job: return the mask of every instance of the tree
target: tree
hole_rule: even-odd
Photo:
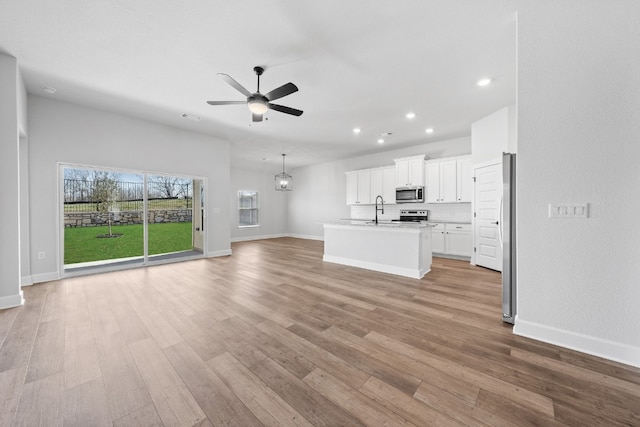
[[[100,171],[93,171],[92,188],[92,201],[96,203],[96,210],[100,212],[106,212],[109,229],[109,237],[113,236],[112,231],[111,211],[117,208],[115,203],[118,199],[118,174],[110,172]]]
[[[154,194],[161,198],[175,198],[181,196],[186,197],[190,196],[189,191],[189,186],[191,181],[186,179],[168,176],[150,176],[148,179],[149,186],[153,191]]]

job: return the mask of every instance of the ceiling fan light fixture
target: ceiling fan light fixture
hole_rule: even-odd
[[[262,115],[267,112],[269,108],[268,105],[268,101],[258,96],[253,95],[248,98],[247,103],[249,110],[254,114]]]

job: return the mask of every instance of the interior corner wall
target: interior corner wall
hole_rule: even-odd
[[[294,177],[294,190],[287,195],[287,234],[296,237],[316,239],[323,239],[323,223],[335,221],[341,218],[349,218],[351,213],[350,207],[346,205],[346,176],[345,172],[353,170],[394,165],[394,159],[415,155],[424,154],[430,158],[438,158],[469,154],[471,150],[471,139],[467,137],[431,142],[416,146],[366,155],[293,169],[289,173]]]
[[[19,140],[20,136],[19,125],[19,106],[20,80],[17,62],[16,58],[0,53],[0,181],[3,185],[2,198],[0,205],[0,249],[0,309],[18,306],[24,302],[20,287],[20,238],[20,166]]]
[[[640,265],[639,222],[640,146],[640,2],[627,0],[613,2],[570,0],[561,2],[522,2],[518,15],[518,203],[517,207],[518,251],[518,310],[514,333],[640,367]],[[589,218],[551,220],[548,216],[549,204],[589,203]]]
[[[276,191],[274,184],[275,173],[233,167],[231,171],[230,198],[230,223],[231,241],[237,241],[252,240],[264,238],[283,237],[286,233],[286,212],[287,192]],[[238,192],[242,190],[258,191],[258,227],[249,227],[239,228]]]
[[[60,276],[59,268],[60,252],[58,239],[61,239],[58,200],[58,163],[66,163],[156,173],[166,173],[206,178],[207,240],[207,256],[230,254],[229,207],[230,159],[230,144],[206,135],[74,104],[37,96],[29,96],[29,107],[28,111],[29,133],[30,167],[29,173],[31,218],[30,223],[32,280],[36,282],[56,279]],[[45,259],[38,260],[37,252],[45,252]]]

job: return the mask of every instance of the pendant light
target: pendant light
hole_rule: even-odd
[[[282,173],[275,175],[275,191],[291,191],[293,188],[293,180],[292,176],[285,173],[285,168],[284,164],[286,155],[282,153],[283,162],[283,166]]]

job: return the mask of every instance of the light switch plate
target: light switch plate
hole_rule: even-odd
[[[588,218],[589,204],[587,203],[571,203],[567,204],[549,204],[549,218]]]

